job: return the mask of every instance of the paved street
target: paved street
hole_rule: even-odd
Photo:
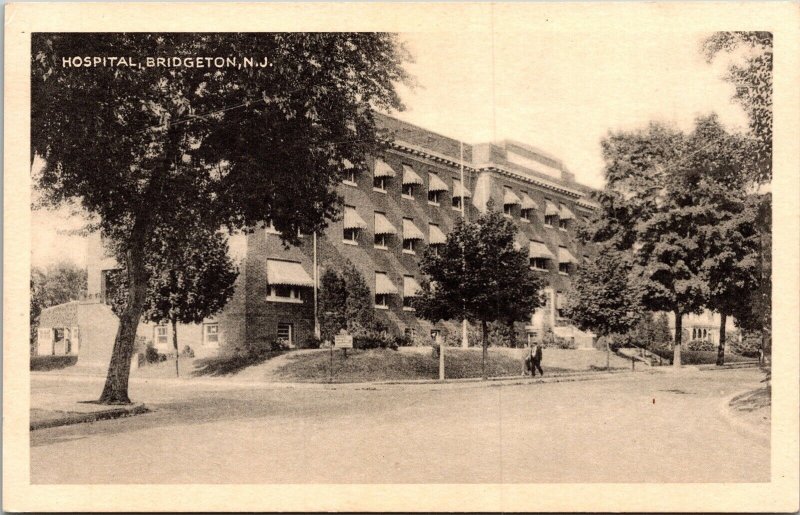
[[[273,387],[250,384],[135,382],[131,391],[133,400],[146,402],[155,412],[135,417],[31,432],[31,478],[33,483],[325,483],[734,482],[769,481],[769,447],[767,442],[734,425],[723,413],[723,406],[736,392],[757,387],[762,374],[756,369],[625,375],[604,380],[514,385],[416,385]],[[32,395],[45,395],[54,388],[68,388],[88,399],[96,397],[101,383],[74,379],[63,382],[33,378]]]

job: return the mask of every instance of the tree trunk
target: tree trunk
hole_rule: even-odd
[[[610,348],[610,344],[608,339],[606,336],[606,351],[607,349],[606,356],[606,370],[610,372],[610,355],[611,353]]]
[[[718,366],[724,365],[724,352],[726,341],[726,324],[727,314],[721,311],[721,321],[719,331],[719,340],[717,357],[716,364]]]
[[[682,329],[682,315],[679,310],[674,311],[675,319],[675,332],[673,352],[673,366],[677,367],[681,367],[681,351]]]
[[[515,325],[514,321],[510,321],[508,325],[510,332],[510,338],[509,336],[510,343],[510,347],[513,348],[517,348],[517,341],[516,334]]]
[[[486,365],[488,354],[488,326],[487,321],[483,320],[481,321],[482,327],[482,379],[486,380],[488,376],[487,377]]]
[[[173,319],[171,322],[173,334],[173,344],[176,354],[176,377],[180,377],[179,374],[179,354],[177,334],[176,324],[176,320]]]
[[[130,249],[126,256],[128,271],[128,299],[124,310],[120,317],[118,330],[116,335],[110,363],[105,384],[98,402],[102,404],[130,404],[128,393],[128,386],[132,355],[135,343],[136,333],[142,314],[147,292],[147,276],[144,251],[145,234],[141,224],[136,224],[133,230]]]

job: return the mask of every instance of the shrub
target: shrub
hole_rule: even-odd
[[[759,357],[759,353],[762,343],[761,333],[754,331],[745,333],[742,336],[741,341],[732,338],[729,342],[728,348],[732,352],[743,356],[755,358]]]
[[[321,347],[323,341],[313,336],[309,336],[303,343],[300,347],[307,349],[317,349]]]
[[[686,345],[686,349],[690,351],[714,351],[717,349],[717,345],[709,341],[705,340],[690,340]]]
[[[186,357],[190,358],[194,358],[195,354],[191,347],[189,345],[185,345],[180,355]]]
[[[289,345],[287,341],[283,339],[276,339],[278,340],[271,341],[268,346],[268,351],[273,352],[285,351],[289,350]]]
[[[152,343],[153,342],[148,342],[145,352],[145,358],[148,363],[157,363],[164,360],[160,360],[160,355],[158,351]],[[163,357],[166,359],[166,356]]]

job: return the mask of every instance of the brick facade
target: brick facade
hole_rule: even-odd
[[[465,200],[466,217],[471,221],[491,203],[502,211],[505,190],[509,187],[517,196],[528,195],[539,207],[527,221],[520,218],[520,205],[511,206],[509,215],[519,229],[518,244],[525,250],[531,240],[543,242],[556,257],[560,245],[580,259],[592,252],[575,241],[574,221],[567,228],[549,227],[544,224],[545,201],[568,208],[577,217],[587,216],[594,205],[587,199],[589,189],[575,182],[572,175],[560,161],[529,146],[517,143],[469,145],[382,115],[378,120],[393,136],[393,143],[379,154],[368,159],[366,170],[356,170],[355,183],[345,182],[338,188],[346,206],[352,206],[367,226],[359,233],[357,245],[343,241],[344,220],[330,222],[325,232],[317,237],[317,272],[320,277],[329,266],[340,270],[348,260],[357,267],[374,293],[376,272],[384,272],[397,289],[399,294],[388,296],[388,309],[375,308],[377,316],[386,322],[391,331],[400,334],[409,329],[424,340],[433,328],[455,336],[460,334],[460,324],[456,322],[439,323],[436,327],[415,317],[414,312],[403,308],[404,275],[422,282],[417,262],[429,240],[429,224],[435,224],[446,235],[463,214],[452,204],[454,184],[460,180],[463,154],[464,186],[472,195]],[[278,339],[278,325],[291,324],[293,345],[301,346],[314,335],[313,287],[298,288],[299,298],[288,302],[269,297],[267,262],[272,259],[299,263],[310,278],[314,276],[313,235],[304,235],[300,246],[285,248],[276,231],[262,227],[246,237],[246,253],[241,263],[234,297],[214,321],[219,323],[221,349],[267,346]],[[547,277],[549,303],[530,319],[529,332],[540,332],[545,328],[569,324],[555,315],[556,292],[567,290],[570,276],[560,273],[557,258],[541,274]],[[98,242],[90,241],[89,293],[101,294],[101,269],[113,268],[102,255]],[[375,247],[375,213],[382,213],[397,232],[388,238],[386,249]],[[413,254],[403,249],[403,219],[411,219],[424,236]],[[373,188],[373,171],[378,158],[395,172],[387,181],[385,192]],[[424,182],[415,187],[412,199],[403,194],[404,167],[410,167]],[[428,200],[429,175],[434,173],[449,189],[441,193],[438,205]]]

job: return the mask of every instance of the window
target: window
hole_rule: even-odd
[[[356,177],[356,169],[352,168],[345,171],[345,178],[344,183],[349,185],[356,186],[357,186]]]
[[[286,302],[301,303],[302,300],[299,287],[284,285],[270,285],[269,288],[268,300],[278,302]]]
[[[456,209],[460,210],[462,205],[462,197],[454,197],[456,196],[452,197],[452,206],[455,210]]]
[[[531,210],[529,209],[522,209],[520,212],[520,219],[529,222],[531,218]]]
[[[209,323],[204,325],[203,336],[203,341],[204,345],[218,346],[219,342],[219,323]]]
[[[343,238],[345,242],[349,242],[353,243],[358,244],[358,238],[360,230],[356,228],[345,228],[343,232]]]
[[[504,210],[504,215],[509,216],[507,217],[513,216],[513,204],[504,204],[503,208]]]
[[[388,294],[376,294],[375,297],[375,306],[378,308],[384,309],[388,309],[389,304],[388,303]]]
[[[414,296],[404,296],[403,299],[403,307],[407,310],[413,310],[414,306],[413,305]]]
[[[294,333],[293,328],[293,324],[289,323],[278,323],[277,330],[277,337],[278,341],[284,343],[288,345],[293,345],[294,339],[293,341]]]
[[[545,225],[550,227],[554,226],[558,224],[558,216],[556,215],[545,215],[544,222]]]
[[[374,190],[377,190],[385,193],[386,191],[387,180],[386,177],[375,177],[373,181],[373,186]]]
[[[413,239],[404,239],[403,244],[403,250],[406,252],[410,253],[414,253],[416,252],[416,248],[417,240]]]
[[[568,275],[570,270],[569,269],[570,264],[569,263],[565,263],[561,262],[563,263],[559,263],[559,273],[566,275]]]
[[[388,248],[388,236],[385,234],[376,234],[374,238],[374,247],[385,250]]]
[[[543,258],[531,258],[530,263],[531,263],[531,267],[537,270],[547,270],[548,268],[547,263],[547,259]]]
[[[439,205],[440,201],[440,196],[441,192],[439,191],[429,191],[428,194],[428,199],[429,203],[437,205]]]
[[[168,345],[168,326],[157,326],[155,329],[155,342],[156,346],[164,346]]]
[[[558,223],[559,229],[563,230],[567,230],[568,228],[568,220],[566,219],[559,218]]]
[[[556,294],[556,311],[557,317],[562,319],[565,318],[565,315],[563,307],[563,293],[559,290]]]
[[[412,199],[414,198],[414,194],[415,184],[404,184],[402,188],[402,196],[406,198]]]
[[[429,245],[430,253],[435,256],[439,256],[440,254],[440,249],[441,245]]]

